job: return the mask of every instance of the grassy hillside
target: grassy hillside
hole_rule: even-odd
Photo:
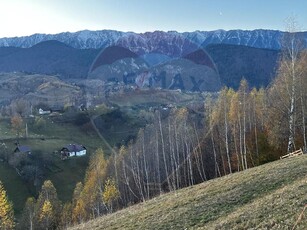
[[[281,160],[221,178],[213,180],[191,187],[160,196],[145,203],[139,204],[75,227],[71,229],[191,229],[292,229],[304,207],[307,203],[307,155],[294,158]],[[295,229],[307,229],[306,209],[305,215],[297,225]]]
[[[54,122],[49,116],[45,117],[46,122],[44,126],[41,130],[33,130],[33,125],[31,119],[27,119],[29,130],[29,139],[21,138],[19,141],[21,145],[27,145],[31,147],[32,152],[32,156],[36,156],[40,155],[40,159],[45,159],[47,162],[43,168],[43,180],[50,179],[56,188],[59,197],[62,201],[66,201],[70,200],[76,183],[83,180],[88,163],[89,157],[97,148],[101,147],[107,149],[103,144],[101,140],[93,130],[85,131],[80,127],[71,123],[62,123]],[[28,197],[36,195],[40,187],[35,188],[33,183],[28,183],[19,176],[14,168],[6,162],[0,162],[0,178],[8,192],[9,198],[13,203],[16,214],[20,214],[25,202]],[[4,143],[7,147],[7,154],[12,155],[15,148],[16,137],[10,125],[10,119],[2,119],[0,122],[0,144]],[[55,154],[54,151],[58,151],[64,146],[71,143],[76,143],[86,145],[88,152],[87,156],[72,158],[65,161],[61,161],[59,154]]]
[[[0,180],[3,184],[7,192],[9,199],[13,202],[14,206],[15,215],[19,216],[22,209],[27,198],[28,197],[32,196],[26,184],[18,175],[14,169],[3,162],[0,162]]]

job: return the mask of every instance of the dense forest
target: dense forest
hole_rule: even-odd
[[[145,127],[140,129],[136,138],[127,144],[114,148],[111,156],[106,156],[102,149],[97,149],[91,157],[84,181],[78,183],[75,188],[71,202],[62,204],[57,196],[56,190],[51,181],[45,181],[37,198],[28,198],[20,222],[17,227],[21,229],[47,229],[64,228],[123,208],[136,203],[145,201],[160,194],[196,184],[215,178],[240,171],[275,160],[286,153],[301,148],[306,152],[307,148],[306,132],[307,102],[307,53],[303,50],[293,34],[289,33],[285,43],[282,56],[280,57],[277,75],[268,88],[250,88],[246,80],[242,80],[239,89],[224,88],[217,94],[208,95],[205,99],[201,108],[174,107],[166,112],[161,110],[152,111],[144,114],[149,122]],[[9,207],[1,213],[1,227],[7,229],[14,228],[11,204],[7,200],[4,188],[0,185],[0,206]]]

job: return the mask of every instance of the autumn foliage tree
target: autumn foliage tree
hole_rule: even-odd
[[[77,184],[74,192],[72,204],[72,209],[73,221],[78,223],[79,222],[97,217],[104,213],[106,211],[106,207],[103,202],[102,196],[104,189],[104,182],[107,177],[107,170],[108,162],[105,158],[104,153],[102,149],[98,149],[91,157],[87,171],[85,176],[84,187],[81,182]]]
[[[107,207],[109,212],[112,212],[113,207],[113,203],[118,199],[120,195],[119,190],[118,190],[114,180],[110,178],[108,178],[105,183],[104,190],[102,195],[102,199],[104,203],[105,203]]]
[[[54,229],[58,224],[60,220],[60,215],[62,210],[62,206],[57,196],[57,193],[55,188],[50,180],[46,180],[43,184],[36,203],[35,209],[36,216],[35,214],[36,220],[40,228],[49,229]]]
[[[287,138],[287,152],[291,152],[297,149],[300,145],[301,139],[306,149],[306,88],[306,74],[303,69],[306,64],[306,52],[303,51],[302,40],[297,32],[297,26],[295,20],[289,19],[287,23],[287,32],[282,41],[282,52],[281,59],[279,63],[277,75],[272,85],[268,90],[270,101],[270,105],[272,109],[270,109],[271,135],[270,141],[282,149],[285,149],[283,140]]]
[[[22,217],[19,225],[20,229],[24,229],[25,228],[31,230],[35,229],[36,224],[35,221],[35,202],[36,202],[35,198],[31,197],[29,197],[26,202],[25,206],[22,213]]]
[[[70,226],[71,226],[73,222],[72,209],[72,203],[70,202],[68,202],[64,204],[61,215],[60,220],[60,224],[59,222],[60,228],[66,229]]]
[[[85,206],[84,201],[83,201],[81,196],[83,188],[83,186],[82,182],[78,182],[74,190],[72,200],[72,208],[71,206],[72,212],[72,222],[76,223],[80,223],[85,219],[86,215],[85,211]]]
[[[16,115],[11,118],[11,125],[12,129],[16,134],[19,139],[20,135],[24,128],[23,124],[23,120],[21,116],[20,115]]]
[[[39,217],[39,221],[40,223],[42,228],[47,229],[53,229],[52,223],[54,220],[54,216],[55,211],[54,208],[49,200],[45,200],[40,211]]]
[[[11,203],[8,199],[6,192],[3,186],[2,182],[0,182],[0,228],[5,230],[14,229],[15,225],[14,220],[14,216],[13,207]]]

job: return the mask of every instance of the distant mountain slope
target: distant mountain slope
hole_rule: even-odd
[[[29,48],[0,47],[0,72],[23,72],[58,75],[63,80],[71,78],[78,79],[85,79],[89,77],[89,70],[93,71],[101,65],[105,65],[109,70],[98,71],[96,75],[105,76],[100,79],[107,80],[116,77],[119,81],[123,81],[123,74],[135,72],[136,70],[145,71],[144,67],[149,68],[157,72],[163,72],[163,67],[174,73],[179,69],[193,68],[185,62],[174,61],[179,53],[173,56],[169,56],[165,54],[153,53],[142,55],[134,53],[125,48],[116,46],[106,48],[102,54],[99,49],[77,49],[60,42],[52,40],[43,42]],[[205,50],[209,55],[200,49],[180,57],[183,59],[189,60],[197,65],[201,65],[209,67],[217,71],[219,75],[221,85],[237,88],[242,77],[246,78],[251,86],[266,86],[275,75],[276,66],[276,62],[278,58],[278,50],[259,49],[243,46],[219,44],[207,46]],[[189,71],[185,71],[188,77],[201,74],[200,68],[195,68],[196,73]],[[137,58],[137,62],[125,62],[128,57],[133,58]],[[178,46],[169,45],[166,52],[167,53],[173,48],[177,50]],[[154,67],[143,64],[152,62],[156,66]],[[211,90],[216,90],[218,84],[214,83]],[[112,65],[115,60],[119,60],[116,65]],[[191,89],[192,85],[187,85],[187,89]],[[207,86],[210,86],[211,82],[206,82]],[[191,84],[190,78],[186,81]],[[172,71],[170,65],[174,65]],[[171,83],[167,83],[167,86]]]
[[[201,31],[178,33],[180,32],[172,31],[167,32],[159,31],[142,33],[124,32],[109,30],[91,31],[85,30],[73,33],[68,32],[51,35],[52,34],[35,34],[30,36],[7,38],[0,38],[0,47],[5,47],[10,46],[28,48],[43,41],[56,40],[64,43],[72,47],[80,49],[86,49],[93,48],[97,49],[107,47],[111,45],[120,45],[131,48],[133,52],[141,53],[147,51],[163,50],[165,54],[168,52],[173,54],[178,53],[182,55],[187,54],[186,49],[190,48],[192,44],[199,46],[201,45],[206,46],[212,44],[226,44],[241,45],[259,48],[274,49],[280,49],[280,41],[284,34],[284,32],[272,30],[254,30],[250,31],[244,30],[233,30],[227,31],[223,30],[209,31]],[[307,32],[303,32],[300,34],[307,44]],[[165,50],[170,47],[165,45],[172,43],[176,44],[172,50]]]
[[[306,203],[307,195],[307,188],[306,184],[307,174],[307,155],[281,160],[260,166],[238,173],[232,174],[197,185],[166,194],[148,201],[90,221],[71,228],[75,230],[94,229],[201,229],[293,229],[296,222]],[[307,229],[306,209],[305,214],[298,223],[295,229]]]
[[[229,87],[236,88],[239,86],[240,82],[243,77],[247,80],[250,86],[255,87],[266,87],[271,81],[275,76],[276,71],[278,66],[278,60],[280,52],[276,50],[260,49],[244,46],[228,45],[224,45],[211,45],[206,48],[206,50],[210,55],[214,62],[221,78],[221,82],[225,85]]]
[[[91,68],[91,71],[95,70],[97,68],[102,65],[110,65],[116,61],[117,60],[123,59],[126,58],[137,58],[137,55],[129,50],[125,48],[116,46],[111,46],[109,47],[108,47],[98,56],[93,65]]]
[[[0,48],[0,72],[7,72],[20,71],[34,73],[59,75],[63,78],[86,78],[90,65],[100,50],[90,49],[82,50],[73,48],[63,43],[52,40],[50,41],[42,42],[30,48],[15,48],[11,47],[5,48],[4,47]]]
[[[58,105],[63,105],[71,103],[73,101],[79,101],[75,99],[81,99],[82,89],[75,85],[70,84],[61,80],[57,77],[48,75],[38,74],[10,73],[6,73],[4,74],[0,74],[0,107],[8,105],[17,98],[22,98],[33,105],[41,103],[46,103],[51,106]],[[27,110],[29,110],[31,106],[27,106]]]

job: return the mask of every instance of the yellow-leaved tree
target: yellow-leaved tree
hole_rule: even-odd
[[[14,229],[15,224],[14,221],[14,216],[13,207],[11,203],[8,199],[6,192],[3,186],[2,182],[0,182],[0,228],[3,229],[9,230],[10,229]]]
[[[32,230],[35,229],[36,224],[35,221],[35,209],[36,201],[34,197],[29,197],[26,202],[23,211],[21,219],[19,222],[19,226],[21,226],[26,229]]]
[[[68,202],[64,204],[60,219],[60,224],[59,228],[62,229],[68,229],[68,227],[72,225],[72,206],[71,202]]]
[[[18,138],[19,138],[21,133],[22,133],[24,125],[23,127],[23,120],[21,116],[20,115],[16,115],[11,118],[11,124],[12,130],[16,133],[17,137]]]
[[[42,225],[45,229],[47,229],[51,228],[51,223],[53,220],[53,215],[54,217],[53,211],[54,213],[53,208],[51,202],[49,200],[45,200],[45,202],[43,204],[39,217],[39,219]]]
[[[104,157],[104,153],[102,149],[98,149],[91,157],[87,171],[83,189],[81,196],[82,204],[81,200],[78,204],[81,212],[82,211],[81,207],[85,204],[86,219],[96,218],[102,214],[105,208],[103,204],[102,198],[102,194],[104,190],[104,183],[107,173],[108,161]]]
[[[50,180],[46,180],[48,181],[45,181],[39,194],[35,207],[36,212],[35,210],[36,221],[38,224],[40,229],[54,229],[59,225],[60,217],[62,209],[62,205],[57,196],[57,193],[55,188]]]
[[[72,204],[72,222],[75,223],[80,223],[84,221],[86,217],[86,209],[85,205],[82,195],[83,186],[82,182],[78,182],[76,185],[76,186],[73,193]]]
[[[112,212],[113,207],[113,203],[119,198],[120,194],[120,193],[115,183],[114,179],[112,179],[108,178],[106,182],[104,187],[104,191],[102,195],[102,199],[103,201],[107,207],[109,212]]]

